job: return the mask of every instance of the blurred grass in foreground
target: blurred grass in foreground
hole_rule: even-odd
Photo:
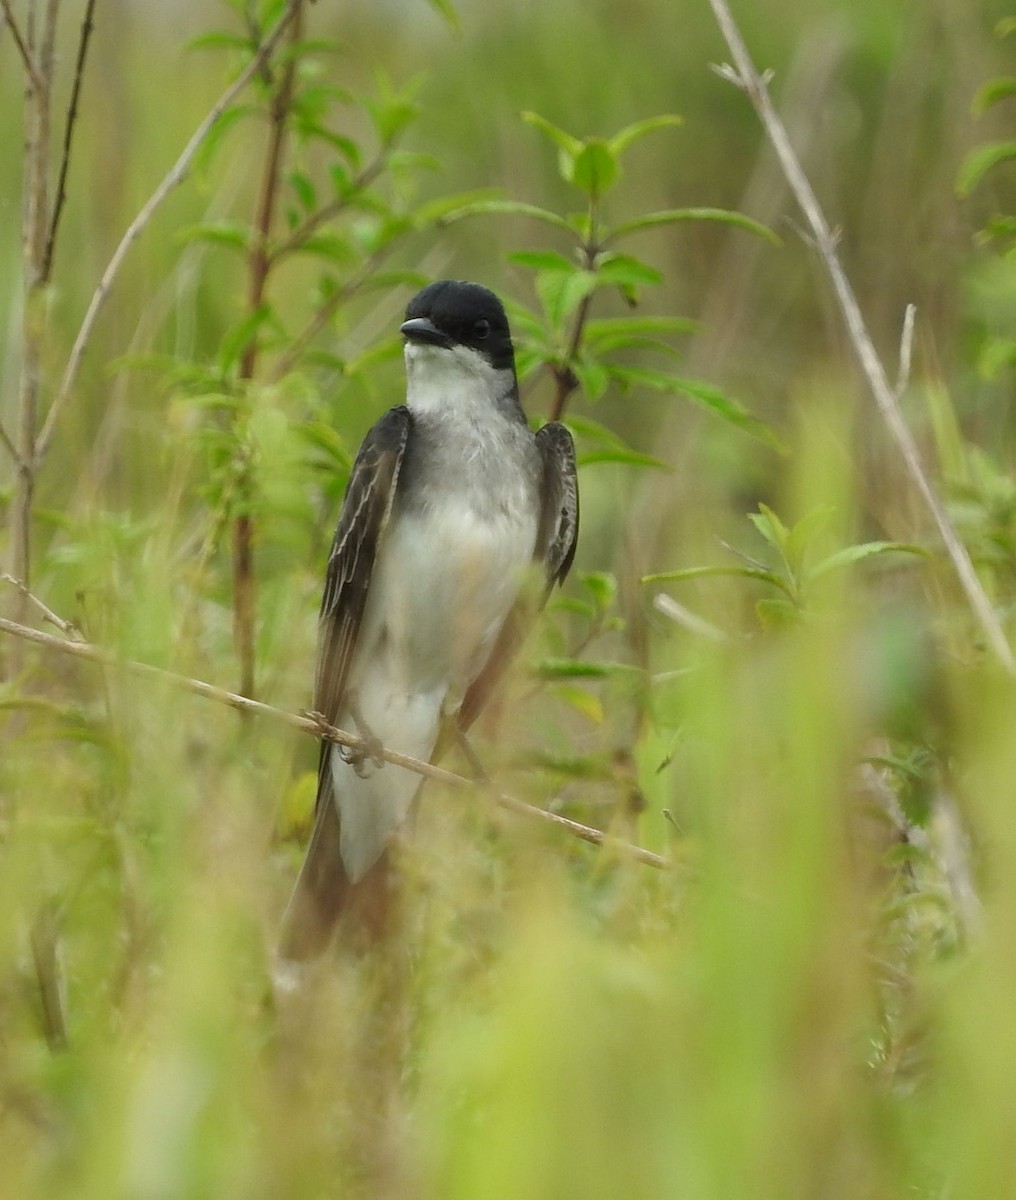
[[[927,703],[908,663],[914,628],[884,619],[886,585],[909,592],[928,566],[907,564],[867,576],[845,571],[800,622],[719,644],[662,626],[654,636],[653,661],[683,673],[660,687],[653,726],[636,748],[650,803],[635,832],[659,845],[666,806],[683,829],[666,847],[676,866],[664,876],[497,814],[482,799],[426,793],[417,844],[406,853],[407,913],[399,947],[376,960],[330,962],[302,995],[271,1003],[266,950],[296,863],[296,846],[271,849],[273,810],[286,790],[296,739],[193,698],[83,666],[60,684],[94,700],[11,711],[0,779],[9,802],[0,889],[4,1193],[13,1196],[546,1196],[864,1196],[1005,1194],[1012,1181],[1007,1149],[1013,1037],[1012,853],[1013,685],[970,663],[941,678],[935,704],[950,713],[949,795],[973,824],[991,885],[982,938],[967,946],[946,858],[960,848],[927,829],[907,845],[878,791],[863,783],[856,757],[896,708]],[[801,424],[786,506],[832,503],[848,531],[853,503],[833,420],[818,406]],[[55,905],[65,960],[70,1047],[53,1056],[41,1041],[24,914]],[[143,597],[160,564],[134,563],[130,587]],[[735,633],[740,618],[731,609],[716,615]],[[566,791],[581,812],[583,784]],[[135,636],[151,655],[152,629]]]

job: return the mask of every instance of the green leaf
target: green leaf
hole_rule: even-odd
[[[610,383],[610,376],[604,365],[595,359],[581,356],[572,361],[570,366],[579,382],[582,391],[590,401],[595,401],[601,398],[608,388]]]
[[[226,221],[188,226],[179,231],[177,235],[182,242],[204,242],[247,251],[253,233],[248,226],[238,222]]]
[[[597,274],[571,267],[568,271],[541,271],[536,276],[535,287],[549,322],[555,329],[559,329],[587,295],[591,295],[598,285]]]
[[[330,110],[335,103],[349,104],[354,99],[348,90],[333,83],[322,81],[307,82],[293,97],[292,106],[293,114],[301,132],[317,131],[326,128],[319,123],[327,119]]]
[[[671,464],[657,457],[625,447],[606,448],[578,453],[576,457],[577,465],[584,467],[607,464],[659,470],[669,473],[674,469]]]
[[[688,333],[697,331],[700,323],[690,318],[659,316],[625,317],[603,318],[588,321],[585,326],[584,335],[588,341],[610,340],[614,344],[620,344],[614,340],[626,336],[635,337],[660,333]]]
[[[739,403],[714,386],[701,381],[675,376],[665,372],[645,367],[622,366],[611,363],[608,367],[610,374],[626,387],[645,386],[667,393],[685,395],[724,420],[775,449],[782,451],[783,445],[775,433],[763,422],[751,414]]]
[[[525,202],[506,200],[491,199],[470,202],[446,214],[441,223],[446,224],[472,215],[519,215],[531,217],[571,233],[573,229],[567,219],[553,212]]]
[[[320,464],[341,473],[349,470],[352,464],[352,457],[344,441],[333,427],[325,421],[312,420],[302,423],[297,428],[297,432],[310,449],[317,451],[320,458]]]
[[[799,572],[804,563],[806,554],[821,530],[828,527],[836,511],[832,505],[819,505],[810,511],[789,530],[783,549],[788,564],[795,573]]]
[[[227,373],[238,361],[256,337],[258,333],[273,317],[271,305],[263,304],[242,318],[229,329],[222,339],[217,356],[217,364],[223,374]]]
[[[1016,158],[1016,142],[991,143],[974,149],[966,158],[961,166],[956,185],[958,193],[962,196],[968,196],[989,170],[1002,163]]]
[[[528,268],[538,270],[552,270],[570,272],[576,269],[575,263],[562,254],[555,251],[518,251],[510,253],[506,256],[508,260]]]
[[[604,282],[624,287],[635,287],[643,285],[656,285],[662,282],[662,272],[632,256],[617,254],[606,255],[597,267],[597,273]]]
[[[871,557],[893,553],[913,554],[925,557],[933,557],[926,548],[916,544],[886,541],[875,541],[846,547],[832,554],[809,570],[808,579],[813,580],[831,571],[843,568]]]
[[[592,595],[598,609],[602,611],[610,608],[616,600],[618,589],[618,582],[616,576],[610,572],[592,571],[581,574],[580,579],[581,583]]]
[[[991,80],[982,85],[975,95],[971,104],[971,110],[974,115],[981,115],[994,105],[1016,93],[1016,77],[1008,76]]]
[[[605,678],[611,673],[608,667],[603,664],[567,658],[557,658],[545,657],[536,664],[535,672],[538,677],[545,680],[584,678]]]
[[[602,702],[595,692],[576,685],[556,683],[550,693],[595,724],[602,724],[604,720],[604,710]]]
[[[608,243],[618,240],[638,231],[661,226],[690,221],[706,221],[720,223],[744,230],[762,238],[777,246],[783,245],[777,234],[767,226],[735,211],[708,207],[694,207],[659,211],[620,224],[612,228],[604,240]]]
[[[578,616],[585,620],[590,621],[596,617],[596,611],[593,605],[577,599],[571,596],[559,595],[548,601],[547,611],[551,613],[563,612]]]
[[[564,422],[575,438],[587,438],[600,445],[625,448],[626,444],[615,432],[592,418],[578,415],[570,411]]]
[[[401,174],[407,177],[425,171],[438,172],[441,168],[441,161],[434,155],[423,152],[407,150],[396,150],[389,154],[387,161],[388,168],[392,173]]]
[[[994,238],[1002,240],[1007,239],[1016,239],[1016,216],[997,215],[989,219],[986,223],[983,233],[976,235],[979,244],[984,244]]]
[[[189,50],[218,49],[226,48],[231,49],[241,49],[248,52],[253,49],[251,38],[247,35],[234,34],[227,31],[212,31],[205,34],[196,36],[185,43],[185,49]]]
[[[430,5],[442,18],[454,34],[459,34],[461,30],[458,14],[453,4],[448,0],[427,0]]]
[[[582,142],[578,139],[562,130],[536,112],[526,111],[521,114],[523,121],[537,129],[556,145],[559,149],[569,160],[573,160],[582,148]]]
[[[337,133],[315,120],[302,117],[297,120],[298,131],[305,140],[317,140],[337,150],[354,170],[359,169],[362,158],[360,149],[356,142],[348,136]]]
[[[790,532],[788,528],[778,515],[768,505],[759,502],[759,513],[749,513],[748,518],[767,543],[784,555]]]
[[[619,174],[619,168],[615,157],[608,144],[601,139],[590,139],[583,144],[582,148],[571,163],[571,182],[585,192],[593,199],[600,198],[616,181]]]
[[[208,133],[195,158],[195,170],[200,174],[206,171],[220,145],[229,131],[247,117],[263,115],[259,105],[249,104],[231,106],[223,111]]]
[[[307,254],[330,261],[347,264],[355,259],[355,252],[346,237],[340,234],[328,232],[317,232],[296,243],[289,252],[296,254]]]
[[[547,656],[541,659],[536,665],[536,673],[539,678],[546,680],[585,678],[604,678],[621,674],[630,674],[641,670],[631,664],[616,662],[596,662]]]
[[[300,203],[307,212],[313,212],[317,206],[317,195],[313,182],[306,173],[299,171],[291,171],[287,177],[290,185],[293,189]]]
[[[790,601],[779,598],[767,597],[759,600],[755,606],[755,613],[760,625],[763,630],[776,630],[800,622],[801,614],[797,606]]]
[[[608,144],[610,149],[615,156],[619,156],[635,141],[655,131],[665,128],[683,125],[683,118],[675,114],[662,114],[657,116],[644,119],[631,124],[622,129],[610,139]]]
[[[577,453],[577,462],[580,467],[608,463],[630,466],[653,468],[669,472],[673,470],[672,465],[661,459],[626,447],[613,447]]]
[[[388,147],[417,115],[417,106],[409,97],[418,89],[412,85],[398,93],[393,87],[389,79],[382,73],[376,74],[377,98],[365,101],[364,108],[373,123],[382,146]]]
[[[575,438],[595,443],[595,449],[583,448],[578,457],[581,464],[611,463],[650,467],[669,471],[674,468],[666,461],[637,451],[628,446],[617,434],[592,418],[569,413],[565,423]]]
[[[478,189],[473,191],[454,193],[442,196],[421,205],[412,211],[409,216],[414,228],[420,230],[431,226],[448,224],[453,218],[452,214],[459,213],[470,204],[488,201],[494,198],[493,189]]]
[[[769,584],[792,596],[792,590],[788,582],[775,571],[759,567],[731,565],[732,566],[702,566],[667,572],[649,574],[641,577],[641,584],[682,581],[699,578],[716,577],[748,578]]]

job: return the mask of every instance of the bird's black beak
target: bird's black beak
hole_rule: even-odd
[[[399,330],[408,341],[430,344],[448,348],[452,343],[448,336],[439,329],[427,317],[417,317],[404,321]]]

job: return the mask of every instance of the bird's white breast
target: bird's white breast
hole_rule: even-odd
[[[422,682],[451,692],[455,700],[479,673],[494,640],[519,591],[525,571],[532,559],[537,523],[535,508],[525,504],[510,511],[479,512],[468,503],[449,498],[446,502],[404,514],[392,526],[379,566],[386,583],[376,592],[385,598],[382,612],[377,613],[393,666],[418,688]]]

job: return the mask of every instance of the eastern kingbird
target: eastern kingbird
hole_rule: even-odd
[[[367,434],[354,463],[329,557],[320,616],[314,707],[334,726],[356,729],[365,740],[426,761],[432,757],[443,720],[454,720],[463,731],[473,722],[519,641],[525,616],[524,577],[536,563],[543,599],[569,572],[577,542],[578,506],[574,444],[566,427],[553,421],[532,433],[520,404],[512,342],[505,311],[495,294],[474,283],[441,281],[426,287],[409,302],[401,332],[405,339],[407,402],[386,412]],[[371,883],[386,873],[386,848],[406,820],[421,785],[421,776],[371,755],[352,755],[333,743],[321,742],[314,829],[305,861],[285,916],[280,955],[293,962],[323,951],[342,910],[370,905]]]

